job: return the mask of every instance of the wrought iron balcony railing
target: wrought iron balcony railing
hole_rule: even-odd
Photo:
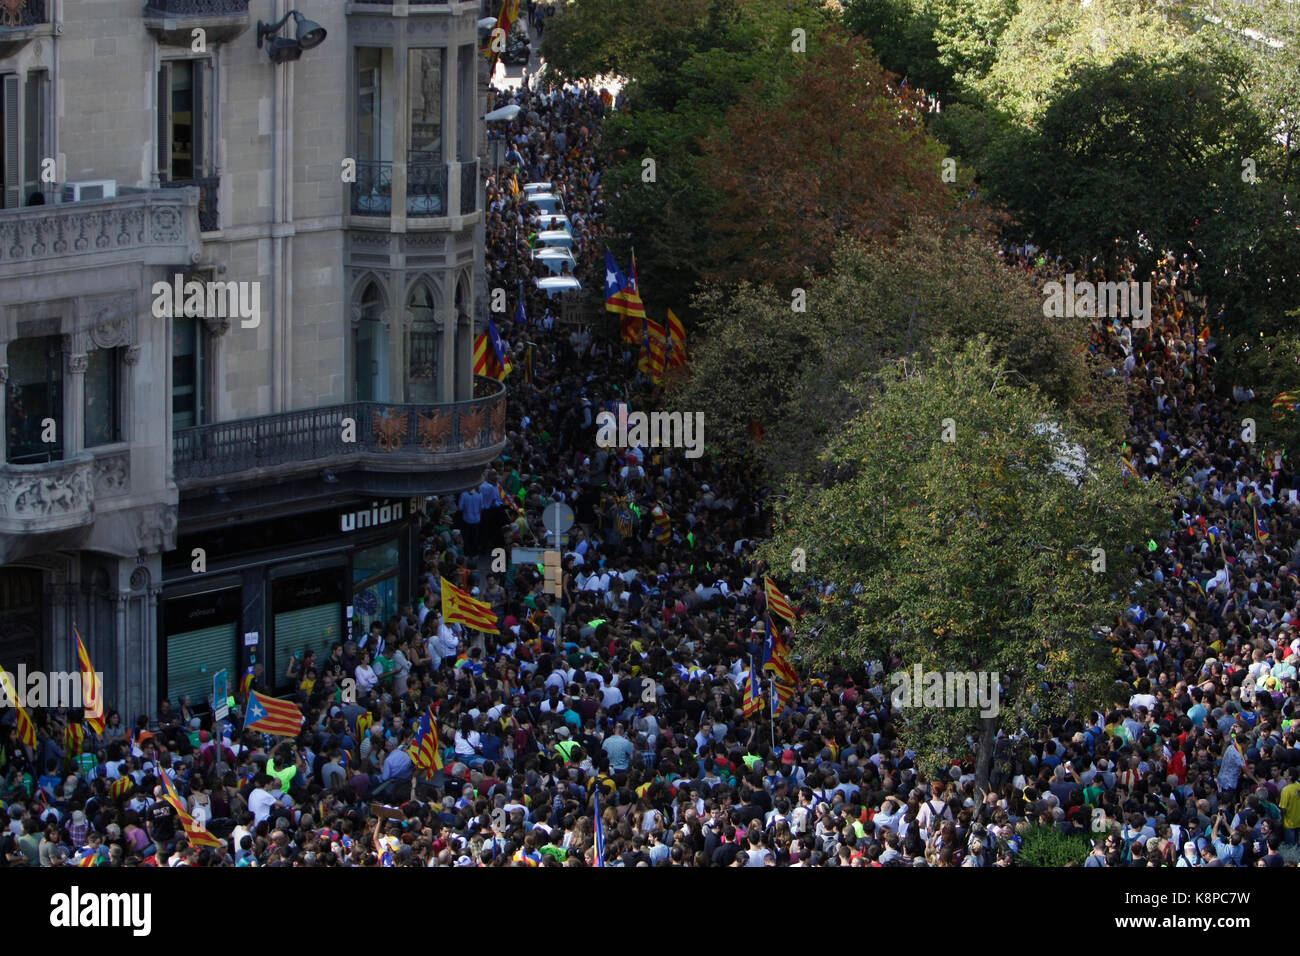
[[[0,3],[0,30],[23,28],[47,24],[49,20],[47,5],[47,0],[27,0],[19,6],[11,1],[7,3]]]
[[[175,16],[190,16],[194,17],[211,16],[228,16],[248,13],[249,0],[147,0],[147,9]]]
[[[163,188],[196,187],[200,189],[199,214],[200,228],[202,232],[219,231],[219,177],[205,177],[194,179],[162,183]]]
[[[392,163],[375,161],[357,161],[356,180],[351,187],[351,212],[356,215],[387,216],[391,215]]]
[[[460,167],[460,215],[469,215],[477,211],[477,200],[479,177],[479,163],[477,157],[474,160],[462,163]]]
[[[413,154],[407,166],[407,215],[413,217],[443,217],[449,215],[447,198],[448,186],[448,168],[446,164],[422,161],[417,158],[420,154]]]
[[[372,469],[376,459],[417,467],[457,453],[488,452],[505,439],[505,387],[482,378],[478,385],[489,393],[466,401],[433,405],[374,402],[355,402],[197,426],[176,431],[173,437],[174,476],[178,483],[236,476],[248,472],[288,465],[301,466],[365,455]]]

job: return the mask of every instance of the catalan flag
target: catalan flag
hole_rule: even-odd
[[[68,758],[73,758],[81,754],[83,747],[85,735],[84,727],[79,723],[69,721],[64,730],[64,748]]]
[[[477,630],[492,634],[498,633],[499,625],[496,615],[489,604],[476,599],[447,580],[442,577],[442,613],[445,624],[460,623]]]
[[[745,716],[752,716],[762,710],[763,700],[759,684],[758,671],[751,656],[749,673],[746,683],[746,693],[743,704],[743,712]]]
[[[1121,455],[1119,459],[1121,470],[1121,474],[1126,477],[1129,475],[1140,478],[1140,474],[1129,459]]]
[[[421,717],[417,739],[417,751],[414,757],[415,766],[424,771],[427,777],[432,778],[435,772],[443,767],[443,760],[440,749],[437,720],[429,706]]]
[[[3,687],[6,699],[15,710],[17,718],[16,728],[19,741],[24,745],[34,750],[38,744],[34,725],[24,707],[19,704],[20,698],[12,676],[0,668],[0,683]]]
[[[772,681],[773,709],[773,716],[778,717],[791,705],[796,695],[796,686],[792,683],[788,683],[778,678]]]
[[[295,704],[263,695],[256,691],[252,691],[245,715],[244,729],[276,736],[296,736],[300,731],[303,721],[302,713]]]
[[[640,340],[641,324],[646,318],[645,310],[638,290],[634,282],[628,279],[618,266],[611,252],[606,248],[606,275],[605,280],[606,310],[624,316],[621,326],[623,340],[635,345]]]
[[[73,630],[76,638],[78,655],[82,678],[82,692],[85,717],[91,728],[97,734],[102,734],[106,726],[103,702],[103,688],[91,661],[87,650],[74,623]]]
[[[1206,597],[1206,592],[1204,586],[1194,578],[1189,578],[1189,583],[1192,588],[1203,597]]]
[[[1207,536],[1212,544],[1218,544],[1222,533],[1221,529],[1216,525],[1212,525],[1207,528]]]
[[[769,610],[793,624],[797,623],[797,618],[794,610],[784,595],[770,578],[765,577],[765,594]]]
[[[190,843],[195,846],[222,847],[223,841],[216,837],[190,815],[185,805],[166,772],[160,769],[158,773],[165,791],[164,799],[172,806],[181,822]]]
[[[643,325],[643,335],[642,350],[638,362],[638,370],[648,375],[656,382],[660,381],[666,366],[667,331],[664,325],[645,318]]]
[[[686,341],[684,327],[679,319],[672,310],[667,309],[668,347],[667,365],[671,368],[676,367],[684,367],[686,363]]]
[[[1274,419],[1283,417],[1287,412],[1296,410],[1300,405],[1300,394],[1287,392],[1284,392],[1277,395],[1272,403],[1273,415]]]
[[[1258,517],[1256,506],[1252,505],[1252,511],[1257,540],[1261,543],[1267,543],[1270,536],[1267,526],[1263,520]]]
[[[474,373],[502,381],[512,369],[512,365],[503,345],[493,321],[489,318],[487,330],[476,337],[474,347]]]
[[[88,853],[76,860],[74,866],[84,868],[96,867],[102,864],[103,849]]]
[[[484,53],[488,60],[495,66],[499,51],[493,49],[493,42],[499,36],[504,40],[508,40],[514,25],[518,19],[519,0],[504,0],[495,26],[489,35],[487,45],[484,49]],[[503,34],[495,34],[497,29],[503,30]]]
[[[122,775],[111,784],[109,788],[109,794],[110,798],[116,801],[130,794],[134,787],[134,780],[128,775]]]
[[[772,625],[772,619],[770,613],[765,616],[764,670],[770,671],[788,683],[793,684],[796,680],[796,674],[789,655],[789,650],[780,636]]]
[[[511,195],[517,196],[519,194],[520,190],[517,173],[512,175],[510,183],[510,189]]]

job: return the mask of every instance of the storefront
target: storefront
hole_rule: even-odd
[[[357,502],[325,510],[187,533],[182,524],[177,548],[164,566],[164,591],[160,609],[159,692],[176,703],[178,693],[188,693],[194,706],[205,705],[214,671],[229,668],[234,686],[251,662],[262,662],[266,683],[278,691],[288,691],[287,674],[291,659],[314,651],[319,661],[328,655],[334,643],[363,634],[374,620],[384,625],[411,598],[413,554],[417,555],[421,502],[418,498]],[[195,549],[203,554],[203,570],[194,571]]]

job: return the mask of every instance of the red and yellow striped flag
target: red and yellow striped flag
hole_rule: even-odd
[[[245,714],[245,729],[277,736],[287,736],[296,737],[301,729],[304,716],[295,704],[263,695],[253,690]]]
[[[770,578],[765,577],[765,592],[769,610],[793,624],[798,623],[794,610],[785,597]]]
[[[90,659],[88,652],[74,623],[73,630],[76,638],[78,655],[82,678],[82,695],[85,720],[96,734],[102,734],[106,726],[104,714],[103,687]]]
[[[671,310],[667,309],[668,329],[668,367],[684,367],[686,363],[686,341],[684,329],[680,319]]]
[[[469,594],[454,585],[444,577],[442,581],[442,613],[445,624],[460,623],[477,630],[492,634],[499,633],[498,620],[490,605],[474,598]]]
[[[12,675],[0,668],[0,684],[3,688],[7,701],[15,710],[17,717],[17,723],[16,728],[19,741],[26,746],[34,750],[38,744],[34,725],[26,711],[19,703],[19,697]]]
[[[164,798],[175,810],[181,822],[190,843],[195,846],[220,847],[224,845],[223,841],[216,837],[190,815],[174,786],[165,771],[160,768],[158,772],[166,792]]]
[[[665,326],[648,318],[644,320],[645,338],[638,364],[638,370],[647,374],[656,382],[660,381],[666,366],[667,332]]]
[[[113,781],[109,789],[109,797],[115,801],[130,794],[134,786],[134,780],[128,775],[123,775]]]

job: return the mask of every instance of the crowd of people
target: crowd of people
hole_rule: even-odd
[[[506,448],[476,488],[428,502],[417,591],[392,619],[333,647],[326,659],[295,658],[284,675],[255,672],[252,690],[290,689],[306,720],[298,737],[271,739],[178,702],[93,732],[77,712],[37,711],[38,747],[23,747],[7,710],[0,753],[6,826],[0,838],[0,866],[1015,866],[1024,843],[1040,827],[1087,838],[1086,866],[1295,866],[1300,826],[1297,666],[1300,662],[1300,514],[1286,457],[1261,454],[1241,441],[1234,396],[1218,394],[1212,381],[1213,345],[1190,263],[1163,260],[1153,278],[1160,290],[1149,331],[1098,321],[1088,346],[1137,387],[1131,409],[1131,480],[1159,480],[1179,489],[1179,514],[1150,552],[1131,608],[1108,629],[1119,659],[1116,705],[1105,713],[1063,715],[1041,733],[1005,736],[989,788],[977,788],[972,749],[935,780],[923,776],[900,740],[885,681],[888,662],[860,662],[800,675],[794,699],[746,709],[747,677],[761,662],[767,599],[755,547],[769,527],[769,493],[752,463],[654,448],[598,448],[593,417],[604,408],[653,409],[660,396],[625,344],[558,321],[553,302],[533,288],[528,239],[539,223],[512,182],[549,181],[563,197],[581,270],[599,262],[608,239],[595,143],[612,98],[593,88],[529,89],[496,97],[523,108],[505,132],[511,149],[488,183],[488,285],[524,289],[524,316],[494,316],[513,359]],[[443,621],[444,579],[489,605],[500,623],[495,634]],[[547,593],[543,571],[529,560],[493,571],[499,553],[530,546],[563,550],[560,594]],[[195,845],[168,800],[165,778],[219,846]],[[572,507],[576,524],[563,544],[545,529],[542,510],[557,499]],[[1066,267],[1018,249],[1008,259],[1043,278]],[[434,766],[420,752],[426,716],[440,737]]]

